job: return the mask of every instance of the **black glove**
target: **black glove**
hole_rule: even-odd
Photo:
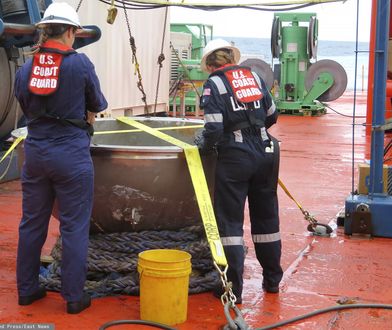
[[[203,136],[204,129],[200,129],[196,131],[195,134],[194,142],[197,147],[198,145],[198,148],[203,145],[205,141],[204,138],[204,134]]]
[[[207,155],[211,154],[214,150],[213,148],[208,148],[203,134],[204,130],[205,129],[201,129],[196,131],[194,141],[195,145],[198,147],[200,155]]]

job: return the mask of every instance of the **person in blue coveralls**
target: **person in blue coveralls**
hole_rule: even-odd
[[[202,155],[217,152],[217,162],[215,176],[214,208],[221,239],[228,262],[227,278],[233,285],[232,289],[238,303],[242,303],[244,261],[245,259],[243,234],[245,201],[248,199],[252,238],[257,258],[263,269],[263,278],[262,287],[266,293],[278,293],[283,273],[280,262],[281,256],[281,241],[279,226],[277,190],[279,163],[279,144],[266,130],[277,121],[277,110],[263,79],[249,68],[237,65],[240,58],[240,50],[223,39],[216,39],[209,42],[205,47],[200,67],[211,75],[204,85],[200,103],[200,107],[204,110],[204,130],[194,139]],[[223,289],[219,287],[213,293],[219,298],[223,293]]]
[[[74,9],[66,3],[52,3],[46,10],[42,19],[37,25],[40,32],[40,38],[31,58],[17,71],[15,81],[15,94],[27,120],[28,134],[24,143],[25,156],[22,173],[23,213],[19,229],[19,237],[17,257],[17,281],[19,305],[28,305],[46,296],[45,288],[39,285],[40,253],[48,233],[48,227],[55,199],[57,199],[62,243],[61,282],[61,293],[67,304],[67,313],[76,314],[91,306],[91,297],[83,291],[86,276],[90,218],[93,200],[93,167],[90,151],[90,142],[94,114],[107,108],[107,102],[101,91],[100,84],[93,65],[86,55],[77,53],[72,47],[77,29],[81,28],[78,15]]]

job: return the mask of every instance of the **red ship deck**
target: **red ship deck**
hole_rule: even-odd
[[[249,250],[246,263],[243,304],[239,306],[250,328],[257,328],[323,308],[336,305],[338,300],[344,298],[357,303],[373,303],[392,304],[392,275],[391,240],[383,238],[349,237],[344,235],[343,229],[338,227],[330,238],[313,236],[306,229],[307,223],[294,203],[279,188],[281,226],[283,250],[282,264],[285,272],[280,294],[264,294],[261,287],[262,279],[261,270],[255,258],[248,227],[246,239]],[[281,161],[280,178],[301,205],[323,223],[335,224],[336,215],[341,209],[351,190],[352,120],[328,110],[328,114],[318,117],[281,116],[278,123],[271,132],[281,141]],[[65,304],[59,293],[49,292],[47,297],[29,306],[18,306],[15,276],[15,259],[18,235],[17,230],[21,213],[21,187],[18,181],[0,184],[0,323],[54,323],[56,330],[75,329],[98,329],[100,325],[112,320],[129,319],[139,319],[139,297],[119,296],[94,299],[91,308],[78,315],[65,314]],[[284,327],[289,329],[392,329],[392,311],[373,309],[354,310],[350,309],[321,315]],[[187,322],[174,326],[179,329],[217,329],[227,323],[221,302],[209,293],[190,295]],[[355,129],[355,163],[363,162],[366,149],[365,128],[359,125]],[[330,105],[340,112],[350,116],[352,109],[352,95],[346,95]],[[47,255],[57,237],[57,223],[53,218],[45,251]],[[364,96],[359,96],[357,110],[359,115],[365,115],[366,101]],[[114,327],[118,329],[141,329],[147,326],[123,326]],[[357,119],[358,124],[366,120]]]

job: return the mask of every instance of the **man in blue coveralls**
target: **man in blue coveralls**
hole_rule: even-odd
[[[94,114],[107,108],[107,102],[101,91],[99,81],[92,64],[86,55],[77,53],[72,47],[77,29],[81,27],[78,15],[74,9],[66,3],[53,3],[46,10],[42,19],[37,25],[40,30],[40,39],[32,53],[34,58],[28,60],[17,72],[15,82],[15,94],[27,120],[28,134],[24,144],[25,158],[22,173],[23,213],[19,229],[19,237],[17,261],[17,282],[19,298],[18,305],[28,305],[46,296],[45,288],[39,285],[40,253],[47,236],[49,222],[55,198],[58,202],[60,229],[62,240],[62,261],[61,265],[62,295],[67,303],[67,313],[76,314],[91,306],[91,297],[83,289],[86,277],[89,228],[93,199],[93,166],[89,148],[91,131]]]

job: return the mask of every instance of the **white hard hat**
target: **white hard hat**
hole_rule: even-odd
[[[74,8],[67,3],[63,2],[57,2],[49,5],[45,11],[43,18],[35,25],[38,26],[44,24],[65,24],[74,26],[81,29],[81,26],[78,15]]]
[[[232,45],[227,41],[223,39],[215,39],[208,42],[203,51],[203,56],[201,62],[201,68],[202,70],[207,72],[206,61],[207,57],[215,51],[219,49],[229,49],[233,51],[235,63],[237,64],[239,61],[241,56],[240,51],[238,48]]]

